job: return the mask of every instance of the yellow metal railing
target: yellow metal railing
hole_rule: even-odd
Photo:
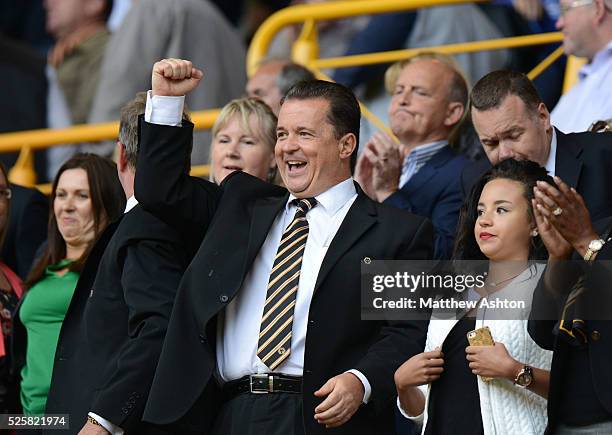
[[[554,43],[562,40],[562,34],[557,32],[541,34],[420,48],[320,59],[316,22],[356,16],[397,12],[429,7],[483,2],[482,0],[353,0],[293,6],[282,10],[269,17],[259,28],[253,38],[247,54],[247,71],[249,76],[254,73],[258,65],[267,55],[269,46],[276,34],[285,26],[299,24],[303,24],[302,31],[292,47],[292,59],[310,68],[321,78],[327,78],[320,69],[395,62],[422,51],[436,51],[452,54]],[[46,129],[4,134],[0,134],[0,153],[21,150],[20,163],[11,170],[10,178],[31,185],[35,179],[31,155],[32,149],[41,149],[68,143],[94,142],[113,139],[117,136],[118,123],[112,123],[76,126],[71,128],[54,130]],[[211,128],[220,110],[193,112],[192,117],[197,130]],[[533,78],[539,74],[562,54],[562,49],[557,49],[530,72],[528,77]],[[564,86],[564,91],[570,88],[577,75],[577,66],[582,62],[570,58]],[[379,128],[388,132],[388,128],[362,105],[363,116]],[[208,174],[208,166],[194,167],[193,173],[204,176]]]

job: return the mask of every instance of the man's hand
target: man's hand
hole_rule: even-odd
[[[589,242],[599,237],[592,227],[592,223],[589,212],[585,204],[581,195],[577,193],[575,189],[571,188],[558,177],[554,177],[556,188],[543,181],[538,181],[535,191],[535,197],[537,209],[559,233],[581,256],[585,255]],[[555,210],[559,211],[555,215]]]
[[[571,255],[573,248],[563,237],[550,223],[540,210],[543,206],[539,204],[535,199],[532,199],[532,205],[536,227],[541,239],[545,246],[549,254],[549,260],[556,260],[569,259]]]
[[[315,413],[314,417],[317,422],[324,425],[328,428],[338,427],[347,422],[359,408],[363,400],[364,394],[364,387],[360,380],[353,373],[344,373],[328,380],[314,395],[319,398],[327,396],[325,400],[315,408]]]
[[[110,433],[102,426],[93,424],[89,422],[88,421],[78,433],[78,435],[107,435]]]
[[[203,76],[203,71],[193,67],[192,62],[187,60],[175,59],[164,59],[154,64],[152,72],[152,91],[153,95],[162,96],[183,96],[187,94],[197,87]]]
[[[503,343],[497,342],[492,346],[468,346],[466,349],[466,358],[469,362],[469,367],[475,375],[494,378],[503,378],[513,380],[522,366],[518,361],[511,357]]]
[[[360,186],[364,191],[366,195],[375,201],[377,200],[376,195],[372,181],[374,166],[370,159],[364,150],[364,152],[362,152],[357,161],[354,178]]]
[[[398,190],[398,186],[403,163],[403,156],[400,150],[399,145],[395,143],[393,139],[387,135],[379,132],[374,134],[366,144],[363,151],[363,157],[368,159],[372,166],[371,185],[374,192],[374,199],[381,202]]]

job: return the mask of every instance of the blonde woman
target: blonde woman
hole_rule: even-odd
[[[274,153],[274,149],[276,141],[276,132],[277,118],[269,107],[260,100],[253,98],[234,99],[223,108],[212,129],[213,138],[211,148],[211,180],[219,184],[232,172],[240,170],[266,181],[279,183]]]

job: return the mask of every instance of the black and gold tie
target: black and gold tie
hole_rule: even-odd
[[[293,317],[303,256],[309,229],[306,213],[317,204],[316,198],[307,198],[293,201],[298,206],[294,218],[283,234],[277,252],[270,275],[266,298],[264,305],[259,335],[257,355],[269,369],[273,370],[281,364],[291,353],[291,341]]]

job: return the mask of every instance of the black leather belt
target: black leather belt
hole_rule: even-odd
[[[244,376],[243,378],[226,383],[223,387],[223,391],[226,397],[230,399],[240,394],[246,393],[257,394],[282,393],[302,393],[302,377],[278,374],[255,374]]]

